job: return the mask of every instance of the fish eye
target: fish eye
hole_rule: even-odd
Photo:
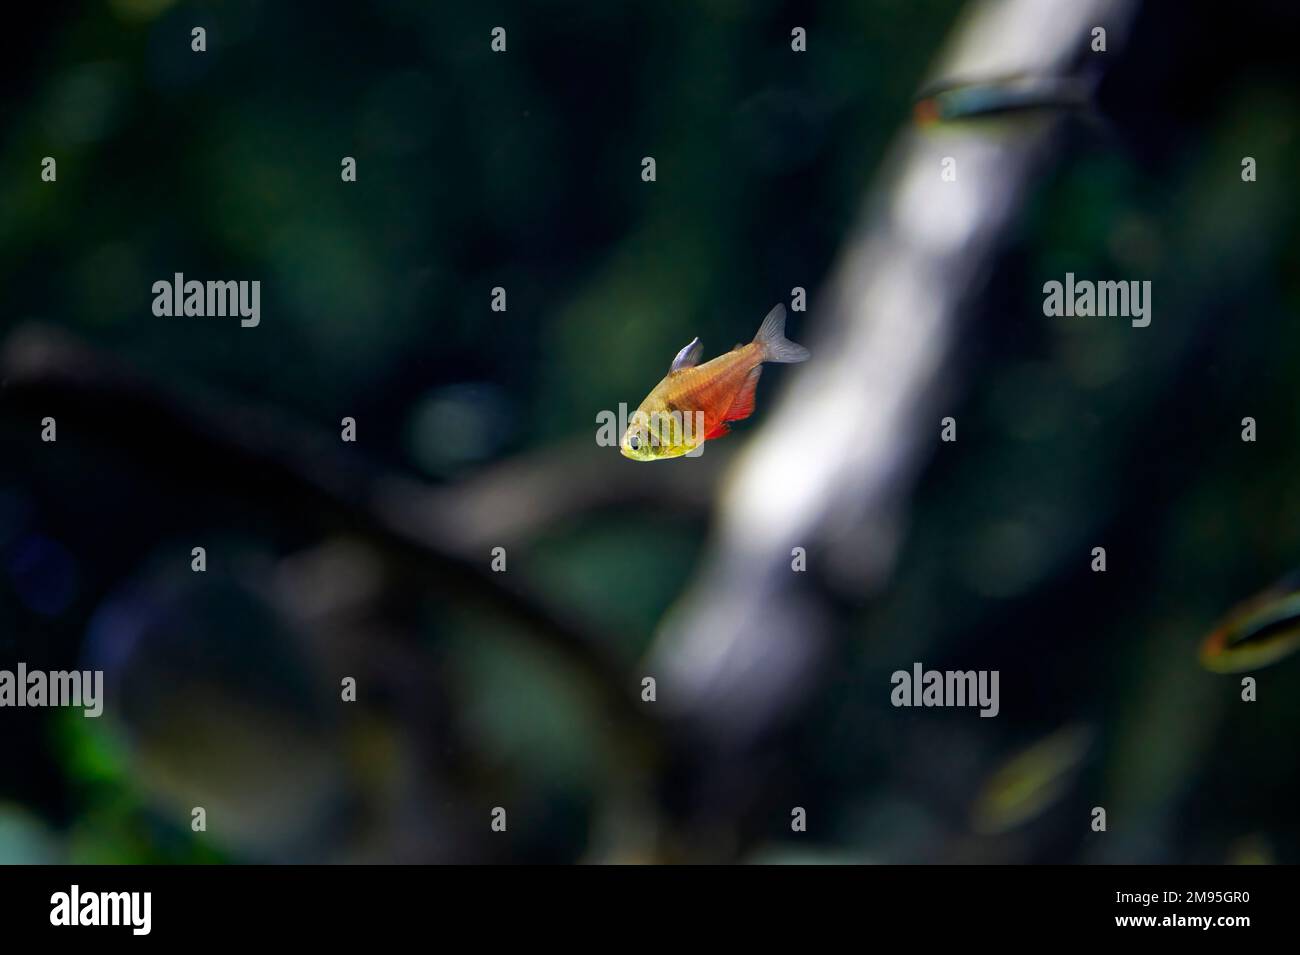
[[[637,434],[634,433],[628,436],[628,445],[630,449],[634,451],[638,450],[640,444],[640,440]]]

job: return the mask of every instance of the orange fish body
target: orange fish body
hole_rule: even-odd
[[[619,446],[623,455],[636,460],[655,460],[689,454],[702,447],[703,442],[726,434],[729,422],[745,419],[754,411],[756,387],[764,362],[791,363],[808,359],[808,350],[784,338],[785,308],[779,304],[767,315],[754,340],[703,364],[697,364],[702,348],[698,338],[680,351],[669,371],[636,410]]]

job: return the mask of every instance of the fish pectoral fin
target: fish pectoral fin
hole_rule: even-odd
[[[750,371],[723,418],[723,422],[741,420],[750,416],[753,412],[755,407],[756,387],[762,371],[762,364],[756,366]]]
[[[698,335],[693,341],[679,351],[670,366],[669,374],[694,367],[699,363],[703,347]]]

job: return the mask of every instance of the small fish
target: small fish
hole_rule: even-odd
[[[1233,673],[1267,666],[1300,649],[1300,573],[1295,573],[1238,606],[1223,618],[1202,644],[1199,656],[1201,665],[1212,672]]]
[[[1096,84],[1095,78],[1068,76],[1059,77],[1015,75],[1002,78],[968,82],[951,82],[933,87],[919,98],[914,108],[914,118],[919,125],[927,125],[964,119],[1040,110],[1087,110],[1092,107]]]
[[[728,432],[728,422],[746,419],[754,410],[755,390],[764,362],[787,363],[801,362],[811,357],[807,349],[784,338],[786,310],[779,304],[768,313],[753,340],[703,364],[698,364],[703,349],[698,337],[679,351],[667,374],[638,407],[620,443],[621,454],[634,460],[647,461],[681,456],[702,448],[703,443]]]

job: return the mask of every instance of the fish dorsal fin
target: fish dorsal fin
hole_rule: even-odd
[[[702,344],[698,336],[678,352],[670,367],[671,373],[697,366],[702,353]]]

